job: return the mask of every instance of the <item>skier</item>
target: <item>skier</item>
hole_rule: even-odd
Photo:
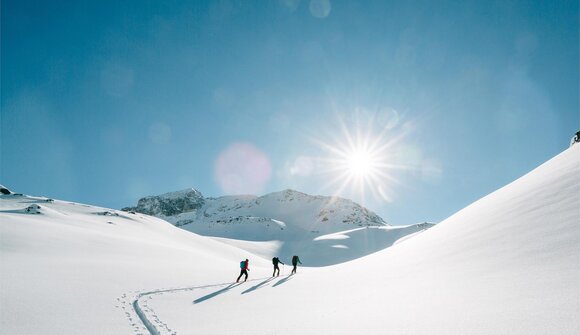
[[[243,281],[247,281],[248,276],[249,266],[249,261],[247,258],[245,261],[241,261],[240,263],[240,267],[241,271],[239,276],[236,281],[236,282],[240,282],[239,281],[243,274],[244,276],[245,274],[245,280]]]
[[[273,277],[277,276],[276,275],[276,270],[277,272],[278,277],[279,275],[280,270],[278,264],[280,263],[284,265],[284,263],[280,261],[278,257],[274,257],[272,260],[274,266],[274,270]]]
[[[300,261],[299,257],[296,255],[295,254],[292,258],[292,263],[293,267],[292,274],[294,274],[296,273],[297,265],[298,263],[303,264]]]

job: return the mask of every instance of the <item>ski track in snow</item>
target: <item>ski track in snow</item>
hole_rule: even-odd
[[[131,325],[136,335],[144,335],[148,334],[155,335],[166,335],[164,334],[177,335],[176,331],[170,329],[168,325],[158,318],[154,311],[147,303],[155,295],[159,295],[165,293],[174,293],[184,291],[192,291],[198,289],[202,289],[216,287],[226,287],[233,284],[229,281],[228,283],[214,284],[176,288],[165,288],[143,292],[136,292],[126,293],[117,299],[121,306],[116,305],[116,307],[121,308]],[[273,277],[264,277],[262,278],[250,279],[246,282],[258,281]],[[279,276],[282,277],[288,277],[289,275]],[[139,319],[141,324],[135,321]]]

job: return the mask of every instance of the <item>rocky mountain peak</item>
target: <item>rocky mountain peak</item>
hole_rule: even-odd
[[[203,206],[205,202],[203,195],[197,189],[189,188],[184,190],[162,194],[157,196],[149,196],[139,199],[137,206],[123,208],[124,211],[134,211],[154,216],[159,216],[164,217],[177,215],[182,213],[195,212]]]

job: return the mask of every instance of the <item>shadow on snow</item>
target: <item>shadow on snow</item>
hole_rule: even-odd
[[[268,283],[268,282],[272,281],[275,277],[271,277],[250,288],[242,292],[241,294],[245,294],[253,291]]]
[[[197,304],[212,298],[223,293],[224,293],[233,288],[240,285],[242,283],[232,283],[226,287],[215,292],[209,294],[205,296],[199,298],[193,301],[194,304]]]
[[[279,285],[283,284],[291,279],[292,279],[292,278],[294,274],[291,274],[287,276],[287,277],[280,280],[273,285],[273,287],[275,287]]]

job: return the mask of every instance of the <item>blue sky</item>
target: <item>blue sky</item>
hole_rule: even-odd
[[[349,1],[324,0],[236,1],[6,1],[1,6],[1,183],[18,192],[117,208],[134,204],[139,197],[192,187],[211,197],[241,192],[259,194],[291,188],[312,194],[336,194],[358,200],[393,224],[440,220],[524,174],[567,148],[571,137],[579,128],[579,12],[578,1]],[[368,183],[350,181],[337,164],[337,154],[348,152],[348,135],[356,147],[362,137],[385,146],[372,158],[381,162],[378,173],[366,176]]]

